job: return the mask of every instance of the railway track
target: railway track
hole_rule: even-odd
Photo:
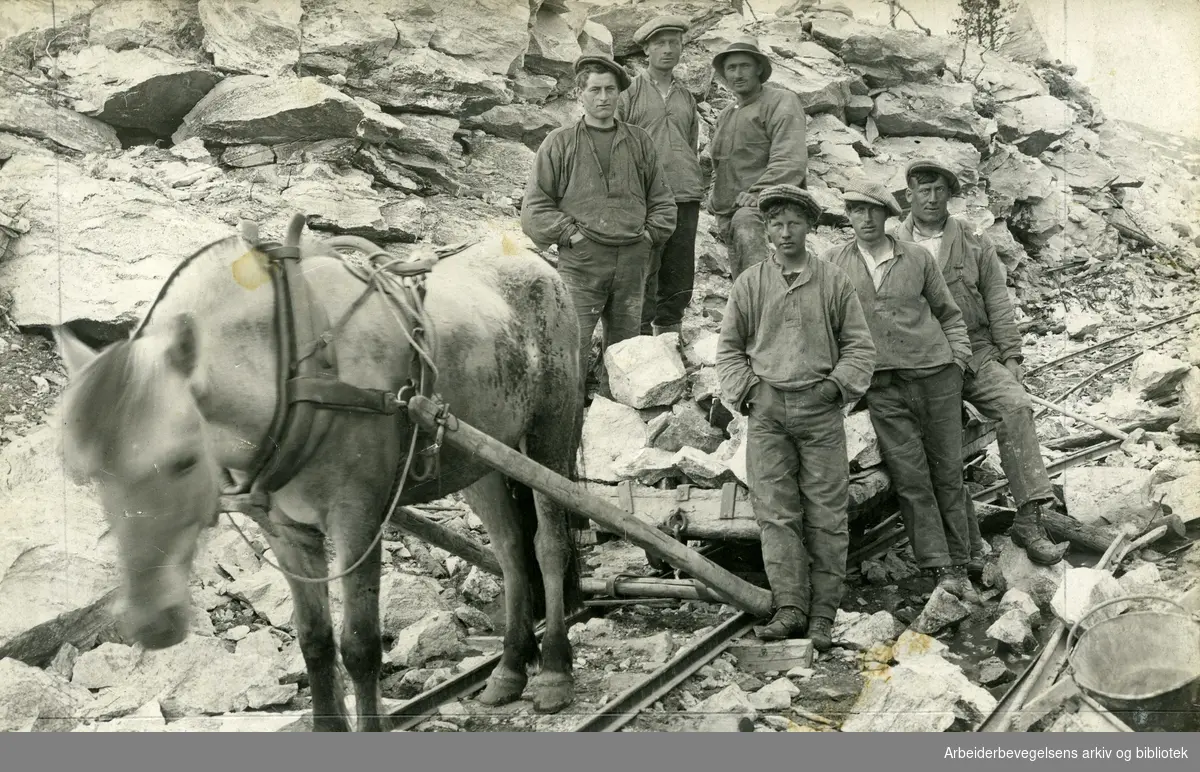
[[[643,601],[589,605],[567,618],[574,632],[576,701],[562,713],[548,716],[534,714],[530,703],[523,700],[507,706],[489,707],[474,701],[501,658],[499,652],[388,711],[394,731],[562,731],[599,732],[620,731],[636,719],[642,711],[655,705],[723,653],[728,645],[749,631],[755,622],[751,615],[716,604],[690,602],[704,607],[708,613],[696,613],[693,604],[657,612],[654,622],[669,621],[675,632],[667,637],[660,631],[649,637],[637,635],[647,631],[626,620],[614,620],[620,609],[655,603]],[[615,646],[622,661],[604,663],[608,650]],[[596,638],[589,634],[592,620],[607,621],[595,627],[602,631]],[[650,575],[659,578],[669,578],[674,572],[668,569]],[[681,645],[668,655],[666,646]],[[540,641],[543,630],[540,624],[535,634]],[[643,650],[649,641],[654,651]],[[687,631],[689,616],[695,622]]]

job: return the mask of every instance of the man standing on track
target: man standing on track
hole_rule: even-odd
[[[966,571],[970,555],[967,494],[963,479],[962,450],[962,381],[972,353],[966,326],[933,256],[920,246],[888,237],[884,227],[887,217],[903,211],[884,185],[861,180],[847,185],[843,196],[855,238],[844,246],[831,249],[822,258],[843,269],[857,288],[877,350],[877,364],[866,399],[882,455],[891,476],[917,565],[938,579],[937,586],[962,599],[977,603],[981,600]]]
[[[856,290],[844,272],[806,252],[805,239],[822,212],[808,191],[784,184],[763,190],[759,201],[776,254],[742,272],[730,291],[718,344],[717,365],[724,402],[749,417],[746,436],[748,487],[761,531],[762,553],[776,611],[770,622],[755,631],[762,640],[776,640],[806,633],[817,650],[832,646],[832,625],[844,591],[848,545],[849,470],[842,405],[861,399],[869,384],[876,352]]]
[[[956,173],[931,159],[911,162],[905,172],[912,212],[897,229],[896,237],[922,246],[934,255],[966,324],[974,351],[963,384],[963,397],[990,420],[996,422],[1001,464],[1018,508],[1010,533],[1013,542],[1024,549],[1032,562],[1049,566],[1063,560],[1070,542],[1053,543],[1042,524],[1042,511],[1054,501],[1054,493],[1044,465],[1034,423],[1032,404],[1022,384],[1022,343],[1006,284],[1006,271],[987,235],[974,233],[947,212],[949,200],[962,189]],[[982,572],[982,553],[979,549],[972,554],[972,571]],[[972,540],[979,546],[978,525],[972,515]]]
[[[699,118],[695,101],[685,86],[674,78],[673,71],[680,59],[684,34],[689,28],[687,19],[679,16],[660,16],[646,23],[634,33],[634,41],[643,48],[649,59],[649,68],[634,78],[629,88],[621,93],[617,118],[646,130],[653,140],[675,198],[676,220],[675,230],[669,239],[653,251],[645,288],[641,328],[642,335],[679,332],[684,312],[692,297],[695,261],[695,246],[700,204],[704,191],[704,182],[698,154]]]
[[[666,242],[675,228],[676,205],[653,143],[646,131],[614,118],[620,93],[631,85],[629,77],[617,63],[605,56],[582,56],[575,62],[576,84],[585,115],[578,122],[553,130],[539,146],[525,192],[521,215],[522,229],[541,250],[557,243],[559,251],[558,270],[571,292],[580,328],[581,389],[586,389],[592,335],[598,321],[603,320],[606,347],[639,334],[645,281],[652,250]]]
[[[735,281],[742,271],[765,258],[767,251],[765,224],[757,206],[757,195],[766,187],[783,183],[805,188],[807,167],[806,115],[798,96],[785,89],[764,86],[772,74],[772,64],[753,40],[735,41],[713,57],[715,77],[733,92],[737,101],[721,112],[710,143],[713,171],[713,185],[708,210],[716,216],[721,236],[728,250],[731,275]]]

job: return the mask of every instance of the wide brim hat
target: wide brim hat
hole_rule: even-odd
[[[722,50],[713,56],[712,63],[716,76],[723,81],[722,62],[729,54],[742,53],[750,55],[757,60],[762,68],[761,83],[769,80],[773,72],[773,68],[769,58],[759,49],[757,42],[751,39],[734,40]]]
[[[652,19],[637,29],[633,35],[633,40],[638,46],[644,47],[654,35],[660,32],[670,30],[678,31],[682,34],[687,32],[691,28],[688,19],[682,16],[674,15],[664,15]]]
[[[600,55],[585,55],[578,58],[574,64],[574,72],[577,74],[586,64],[598,64],[614,74],[618,82],[618,87],[619,91],[625,91],[631,84],[631,79],[627,72],[616,62],[612,59],[608,57]]]
[[[846,185],[842,197],[844,202],[863,202],[885,208],[892,215],[899,217],[903,214],[903,210],[894,195],[882,183],[855,180]]]
[[[958,176],[953,170],[942,164],[930,159],[918,159],[909,163],[905,171],[905,178],[906,182],[915,172],[924,171],[928,171],[938,173],[944,176],[949,182],[952,194],[958,194],[961,190],[961,182]]]
[[[811,193],[794,185],[775,185],[763,189],[758,195],[757,205],[760,210],[768,207],[772,204],[786,202],[797,204],[809,212],[815,222],[825,213]]]

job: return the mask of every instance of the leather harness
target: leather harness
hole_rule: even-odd
[[[334,326],[303,274],[299,237],[306,218],[298,213],[291,219],[285,243],[259,240],[256,224],[242,221],[242,237],[268,258],[269,276],[274,289],[274,322],[278,340],[278,400],[271,425],[253,460],[247,480],[237,485],[227,469],[218,511],[245,513],[267,530],[272,493],[288,484],[316,451],[333,420],[332,412],[343,411],[396,416],[402,427],[408,428],[414,449],[419,428],[409,420],[407,411],[402,409],[413,394],[433,395],[436,368],[425,351],[425,278],[440,258],[464,249],[466,244],[443,248],[427,259],[402,261],[363,238],[337,236],[324,242],[327,247],[348,246],[365,252],[372,269],[365,275],[344,265],[367,283],[363,292]],[[338,379],[334,341],[336,334],[363,302],[376,290],[401,307],[407,319],[399,319],[413,350],[413,374],[399,392],[354,386]],[[420,482],[436,474],[441,436],[421,452],[425,469],[407,474]],[[182,262],[169,277],[133,337],[140,336],[167,287],[189,261]],[[382,265],[372,263],[380,255],[390,259]]]

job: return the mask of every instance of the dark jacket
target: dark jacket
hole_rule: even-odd
[[[847,244],[829,250],[820,257],[842,269],[857,289],[876,348],[876,371],[929,369],[957,363],[965,370],[972,356],[970,341],[962,316],[932,255],[925,249],[913,243],[892,239],[895,252],[894,263],[887,272],[877,294],[871,276],[862,261],[856,239],[851,239]]]
[[[973,233],[952,215],[947,219],[937,260],[951,293],[962,313],[972,344],[973,354],[971,369],[975,372],[988,358],[995,358],[1002,363],[1009,358],[1022,359],[1022,342],[1006,283],[1006,271],[994,245],[986,235]],[[914,240],[912,214],[896,228],[896,238],[908,241]]]
[[[609,176],[604,176],[595,147],[581,118],[574,124],[551,131],[538,149],[526,187],[521,213],[522,229],[541,249],[553,244],[565,245],[576,231],[595,242],[610,246],[633,245],[648,232],[653,245],[664,244],[675,230],[676,205],[650,136],[640,128],[618,120],[610,158]]]
[[[757,193],[768,186],[784,183],[804,187],[807,170],[807,117],[799,99],[793,92],[765,84],[760,94],[744,105],[732,103],[720,115],[709,146],[713,164],[713,182],[710,210],[713,214],[731,214],[735,209],[735,200],[738,194],[745,192]]]
[[[630,87],[621,93],[617,115],[619,119],[644,129],[653,140],[668,181],[677,202],[699,201],[703,196],[705,185],[698,154],[699,118],[695,101],[690,92],[678,80],[674,81],[665,102],[654,84],[642,73],[633,79]]]

